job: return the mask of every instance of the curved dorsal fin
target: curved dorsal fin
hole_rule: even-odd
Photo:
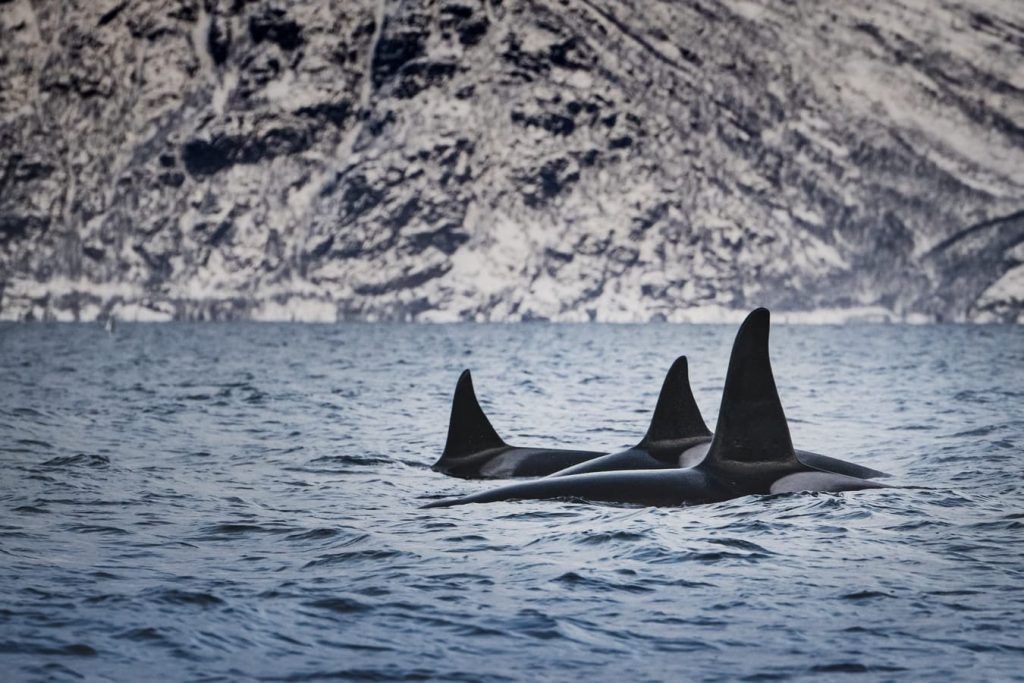
[[[768,309],[758,308],[748,315],[737,334],[732,351],[715,433],[705,462],[710,468],[728,472],[742,471],[756,477],[755,467],[763,466],[800,466],[795,456],[787,423],[775,384],[768,353],[770,315]]]
[[[688,364],[686,356],[680,356],[673,363],[664,380],[649,428],[640,445],[647,446],[657,442],[678,440],[686,438],[712,435],[702,417],[691,390],[688,377]]]
[[[493,428],[478,402],[473,386],[470,372],[467,368],[459,377],[453,399],[447,439],[444,451],[438,465],[449,459],[461,458],[488,449],[502,447],[506,445]]]

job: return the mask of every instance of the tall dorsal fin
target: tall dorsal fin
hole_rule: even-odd
[[[657,442],[672,441],[686,438],[712,435],[702,417],[693,395],[688,378],[688,364],[686,356],[680,356],[673,363],[664,380],[649,428],[640,445],[647,446]]]
[[[467,368],[460,376],[454,394],[447,438],[444,451],[438,465],[449,459],[455,459],[493,448],[502,447],[506,445],[493,428],[480,406],[475,393],[470,372]]]
[[[801,468],[795,456],[787,423],[775,384],[768,353],[770,315],[768,309],[758,308],[748,315],[737,334],[732,351],[715,433],[705,463],[714,471],[728,475],[739,475],[753,484],[759,472],[776,472],[783,468]]]

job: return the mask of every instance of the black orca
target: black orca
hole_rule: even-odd
[[[688,377],[687,359],[684,355],[676,360],[665,379],[650,429],[639,444],[627,450],[600,456],[566,468],[547,476],[558,477],[595,472],[628,470],[687,468],[697,465],[705,459],[713,439],[712,433],[706,426],[692,392]],[[831,457],[807,451],[795,450],[796,457],[804,464],[819,470],[865,479],[888,477],[887,473]]]
[[[732,351],[716,429],[706,457],[696,466],[684,469],[611,471],[572,475],[514,484],[460,498],[437,501],[423,506],[427,508],[518,499],[570,499],[661,506],[677,506],[716,502],[743,496],[804,491],[842,491],[888,487],[866,479],[825,471],[804,463],[797,458],[772,373],[768,352],[770,313],[760,307],[747,316],[737,335]]]
[[[466,369],[459,378],[454,395],[447,440],[443,454],[431,468],[452,476],[470,479],[491,479],[546,476],[606,456],[607,452],[582,451],[546,448],[524,448],[509,446],[499,437],[481,408],[474,392],[470,371]],[[667,460],[690,447],[710,440],[710,435],[693,398],[688,381],[686,357],[680,357],[672,365],[665,378],[647,434],[637,446],[619,454],[618,465],[635,455],[637,468],[644,467],[643,459],[655,457]]]
[[[620,470],[661,469],[694,466],[702,460],[712,439],[712,434],[704,421],[692,392],[688,376],[688,362],[684,355],[675,360],[664,380],[649,429],[642,440],[635,446],[626,450],[601,456],[556,472],[548,476],[555,477],[592,472]]]

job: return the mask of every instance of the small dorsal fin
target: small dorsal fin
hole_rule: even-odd
[[[795,456],[788,426],[778,394],[771,367],[768,350],[770,315],[768,309],[758,308],[749,314],[738,332],[733,346],[715,433],[705,463],[713,470],[735,474],[742,471],[744,477],[756,478],[760,468],[777,470],[781,467],[801,469]]]
[[[469,369],[463,371],[458,380],[453,400],[446,445],[438,465],[442,464],[447,460],[460,458],[489,449],[502,447],[506,445],[493,428],[479,404],[473,386]]]
[[[671,441],[692,437],[712,435],[702,417],[693,395],[688,378],[688,365],[686,356],[680,356],[673,363],[664,380],[649,428],[640,446],[648,446],[656,442]]]

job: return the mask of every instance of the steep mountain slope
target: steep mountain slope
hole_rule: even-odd
[[[629,0],[343,0],[287,3],[201,0],[81,2],[0,1],[0,315],[4,318],[161,318],[583,320],[713,319],[755,305],[828,317],[1024,321],[1024,6],[1016,0],[859,2],[855,3]]]

